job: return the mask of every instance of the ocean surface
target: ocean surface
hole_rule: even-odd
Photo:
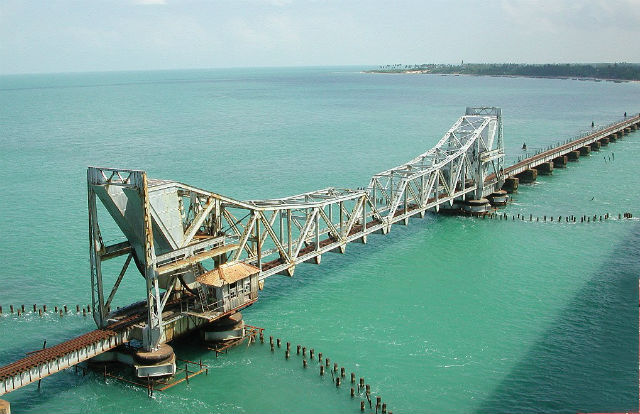
[[[26,314],[20,318],[9,313],[9,305],[86,306],[90,301],[86,169],[90,165],[143,169],[153,178],[173,179],[239,199],[274,198],[327,187],[364,187],[372,174],[402,163],[432,147],[470,106],[501,106],[508,165],[521,156],[523,141],[531,151],[551,145],[622,117],[640,111],[640,84],[565,80],[458,76],[365,74],[360,67],[205,70],[0,76],[0,306],[0,366],[41,347],[45,338],[49,346],[95,328],[91,317]],[[246,323],[263,327],[270,336],[315,349],[366,380],[394,413],[557,413],[638,410],[638,276],[640,272],[640,222],[617,219],[619,213],[631,212],[640,217],[640,131],[530,185],[523,185],[504,212],[510,215],[557,216],[610,214],[616,219],[589,224],[484,220],[428,214],[424,219],[411,219],[409,226],[395,225],[387,236],[371,235],[368,244],[349,244],[345,255],[325,253],[321,265],[300,264],[294,277],[274,276],[268,279],[257,304],[243,312]],[[360,398],[349,398],[349,384],[336,389],[329,376],[319,377],[317,363],[304,370],[299,356],[285,361],[283,348],[271,353],[268,345],[243,345],[217,358],[191,337],[174,344],[178,357],[208,363],[210,372],[149,398],[144,390],[90,372],[86,377],[69,370],[5,396],[15,413],[169,413],[276,413],[280,412],[359,413]],[[131,268],[113,302],[117,307],[144,298],[144,280]],[[115,278],[116,264],[104,270]]]

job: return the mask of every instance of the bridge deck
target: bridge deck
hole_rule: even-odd
[[[15,362],[0,368],[0,396],[59,371],[72,366],[128,342],[130,334],[135,326],[146,320],[146,310],[139,308],[132,308],[125,314],[121,314],[120,319],[104,328],[92,331],[73,339],[49,348],[35,352]],[[421,200],[419,204],[408,202],[405,191],[404,203],[400,201],[394,205],[388,204],[389,216],[382,220],[369,216],[358,224],[352,221],[352,225],[340,239],[332,235],[320,241],[318,232],[315,243],[306,243],[306,237],[301,240],[307,244],[298,249],[294,258],[288,262],[280,258],[262,264],[260,279],[291,269],[297,264],[318,257],[325,252],[343,248],[347,243],[360,239],[375,231],[388,231],[392,224],[456,199],[476,190],[476,183],[468,186],[463,179],[459,187],[453,186],[450,192],[440,193],[436,186],[432,197]],[[634,125],[640,126],[640,114],[624,120],[555,148],[537,154],[504,169],[504,175],[510,177],[611,135]],[[491,174],[484,180],[484,186],[497,182],[495,174]],[[186,316],[181,310],[174,315],[176,320]],[[187,325],[187,330],[196,327]],[[355,208],[353,214],[359,211]]]
[[[596,131],[584,137],[579,138],[573,141],[540,153],[519,162],[504,169],[504,175],[511,177],[546,162],[549,162],[558,157],[565,155],[570,152],[591,144],[601,139],[623,130],[631,126],[640,124],[640,114],[613,124],[601,130]]]
[[[135,315],[117,322],[104,329],[98,329],[87,333],[49,348],[43,349],[32,353],[26,357],[0,368],[0,395],[7,393],[82,362],[125,343],[129,340],[128,335],[133,325],[142,319],[142,315]]]

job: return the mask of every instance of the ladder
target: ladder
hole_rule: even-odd
[[[208,310],[207,298],[206,300],[206,294],[201,284],[198,284],[197,289],[198,295],[199,297],[202,310],[203,314],[205,311],[205,306],[206,306]]]

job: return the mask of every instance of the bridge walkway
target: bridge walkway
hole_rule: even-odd
[[[531,157],[525,159],[504,169],[504,175],[507,177],[512,177],[546,162],[550,162],[557,158],[591,144],[602,139],[618,133],[624,132],[626,128],[631,128],[635,126],[636,129],[640,127],[640,114],[630,117],[610,125],[585,136],[574,140],[570,142],[542,152]]]

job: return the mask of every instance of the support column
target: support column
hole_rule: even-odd
[[[544,162],[546,163],[542,163],[535,167],[535,169],[537,172],[537,174],[544,175],[552,175],[554,167],[554,164],[551,162]]]
[[[147,325],[143,329],[143,347],[145,351],[153,351],[159,348],[162,337],[162,317],[161,300],[159,291],[156,267],[156,259],[153,236],[151,210],[148,189],[146,173],[143,172],[140,178],[140,185],[138,188],[142,206],[143,222],[144,262],[147,296]]]
[[[532,183],[536,181],[538,173],[537,170],[533,169],[528,169],[518,174],[517,175],[521,183]]]
[[[582,156],[588,156],[590,154],[591,150],[591,148],[587,146],[583,147],[582,147],[579,149],[581,157]]]
[[[570,161],[577,162],[579,159],[580,155],[580,151],[572,151],[568,153],[567,154],[568,160]]]
[[[503,190],[507,191],[507,193],[512,193],[517,192],[518,187],[519,183],[519,179],[516,177],[505,178],[505,182],[502,187]]]
[[[605,137],[601,139],[600,138],[599,142],[601,146],[607,146],[609,144],[610,140],[608,137]]]
[[[592,151],[599,151],[602,145],[600,141],[596,141],[592,143],[589,146]]]
[[[564,155],[556,158],[553,160],[554,168],[566,168],[566,167],[568,160],[568,156]]]

